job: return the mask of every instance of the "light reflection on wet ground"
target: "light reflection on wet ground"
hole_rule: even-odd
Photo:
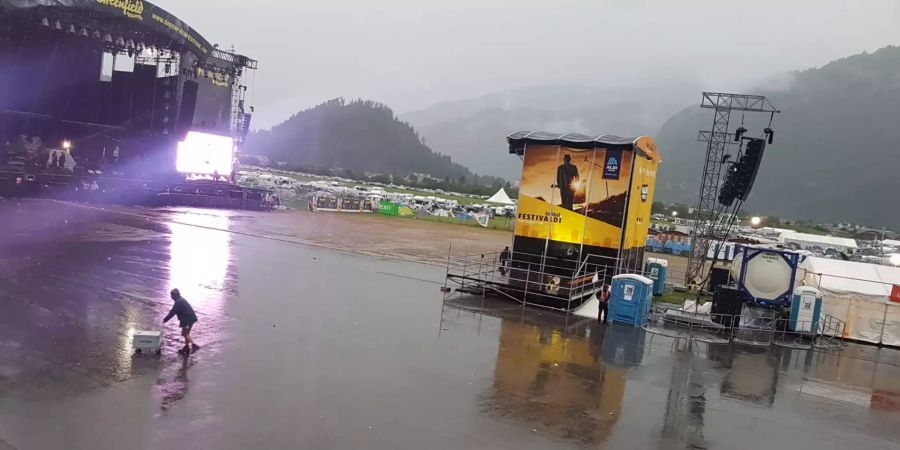
[[[608,326],[527,310],[488,300],[483,308],[481,299],[461,298],[450,301],[444,313],[443,334],[471,333],[498,336],[499,343],[493,384],[485,392],[481,409],[486,415],[511,421],[589,448],[896,448],[900,414],[900,369],[896,351],[855,345],[840,353],[705,345],[689,351],[667,339],[625,326]]]
[[[123,448],[123,442],[134,448],[598,448],[895,448],[900,435],[900,359],[894,350],[852,346],[840,354],[708,347],[687,352],[674,348],[670,340],[629,328],[600,326],[592,321],[527,310],[498,301],[457,298],[443,305],[436,287],[444,272],[439,268],[347,254],[252,236],[266,232],[240,212],[177,210],[122,214],[60,205],[50,210],[0,204],[0,222],[10,225],[0,247],[0,448]],[[181,339],[171,322],[162,357],[132,355],[129,336],[137,329],[157,329],[170,304],[166,292],[176,285],[195,306],[201,319],[193,334],[205,347],[187,359],[175,355]]]

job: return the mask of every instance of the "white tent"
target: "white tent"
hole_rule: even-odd
[[[809,250],[813,247],[819,247],[823,249],[830,247],[834,248],[838,251],[848,253],[855,253],[858,249],[857,243],[854,239],[829,236],[823,236],[797,232],[788,230],[782,233],[779,237],[779,241],[786,244],[792,243],[797,245],[802,249]]]
[[[496,194],[495,194],[487,200],[488,203],[492,203],[506,205],[513,205],[514,203],[510,198],[503,188],[501,187]]]
[[[900,268],[896,267],[813,257],[808,257],[801,265],[802,272],[799,281],[806,285],[818,288],[823,294],[823,312],[846,322],[844,337],[869,342],[896,346],[900,346],[900,303],[892,303],[890,298],[894,285],[900,285]]]

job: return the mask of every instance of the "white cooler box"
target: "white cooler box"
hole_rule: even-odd
[[[161,353],[163,338],[161,331],[135,331],[133,338],[133,347],[136,353],[147,352],[154,352],[158,354]]]

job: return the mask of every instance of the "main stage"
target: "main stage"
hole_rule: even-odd
[[[223,182],[234,181],[236,156],[250,123],[252,108],[245,107],[244,72],[258,68],[255,59],[220,49],[180,19],[147,1],[70,0],[65,2],[46,0],[0,0],[0,83],[0,195],[30,195],[67,190],[70,196],[84,185],[99,185],[101,190],[133,185],[162,186],[160,192],[170,191],[190,178],[204,178]],[[220,139],[215,146],[208,145],[211,139]],[[207,139],[190,141],[192,135]]]

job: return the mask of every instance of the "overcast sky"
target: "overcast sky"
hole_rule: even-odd
[[[696,77],[709,90],[743,89],[754,82],[785,71],[820,66],[830,60],[900,42],[900,3],[896,0],[758,0],[741,2],[722,0],[515,0],[290,0],[154,0],[156,4],[168,10],[224,49],[234,45],[238,51],[261,61],[259,72],[248,78],[254,91],[251,99],[257,110],[254,128],[272,126],[301,109],[337,96],[383,101],[399,113],[426,107],[441,101],[463,99],[512,88],[554,84],[611,84],[623,82],[635,71],[654,74],[661,79],[677,74],[679,78]]]

